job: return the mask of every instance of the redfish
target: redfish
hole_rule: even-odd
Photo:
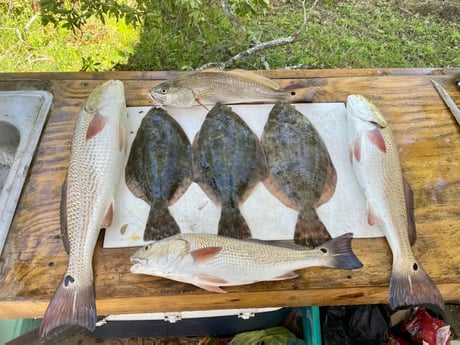
[[[61,223],[65,246],[69,253],[68,267],[45,313],[40,329],[40,335],[44,336],[53,329],[62,325],[78,325],[91,330],[95,330],[96,318],[95,295],[93,279],[92,257],[100,229],[111,224],[114,208],[113,199],[121,177],[127,153],[127,134],[126,129],[127,113],[123,82],[111,80],[96,87],[89,96],[82,108],[76,122],[71,148],[70,162],[61,200]]]
[[[231,286],[249,284],[261,281],[292,279],[297,277],[295,270],[316,266],[320,266],[343,269],[353,269],[363,267],[352,251],[351,246],[352,233],[348,233],[338,237],[314,249],[308,249],[299,245],[283,243],[277,244],[268,241],[254,240],[243,240],[211,234],[190,233],[180,234],[154,242],[140,249],[131,256],[132,267],[130,272],[157,276],[191,284],[206,290],[214,292],[225,293],[221,286]]]
[[[224,71],[212,70],[206,70],[188,74],[162,82],[151,89],[150,94],[156,105],[160,105],[178,107],[190,107],[197,103],[207,109],[206,105],[220,103],[227,104],[250,103],[273,103],[277,101],[290,102],[311,102],[313,94],[316,90],[315,88],[293,88],[289,90],[284,89],[274,81],[251,71],[239,70]]]
[[[416,259],[412,250],[409,234],[415,232],[415,224],[407,205],[411,203],[411,196],[410,187],[404,179],[402,173],[399,159],[398,150],[387,122],[378,109],[363,96],[355,95],[349,95],[347,101],[348,134],[350,143],[350,157],[357,180],[367,200],[368,208],[368,224],[381,226],[393,254],[393,264],[389,287],[390,307],[395,309],[407,306],[429,303],[444,307],[443,299],[437,287]]]

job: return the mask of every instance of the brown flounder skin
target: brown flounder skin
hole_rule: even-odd
[[[191,145],[182,127],[164,109],[152,108],[144,117],[134,140],[126,167],[126,181],[129,189],[138,197],[150,204],[150,210],[144,234],[144,241],[157,240],[179,233],[180,228],[170,213],[168,207],[184,194],[193,179],[193,169]]]
[[[218,103],[209,112],[193,145],[193,153],[195,169],[195,180],[215,204],[222,206],[221,215],[218,227],[218,234],[236,238],[246,238],[251,236],[250,230],[238,207],[247,197],[254,186],[268,175],[267,165],[260,142],[257,137],[242,119],[227,106]]]
[[[316,213],[316,208],[331,198],[335,190],[336,182],[336,172],[326,147],[322,139],[308,119],[289,104],[277,103],[271,111],[263,132],[262,141],[270,172],[270,176],[264,183],[268,189],[286,205],[299,211],[294,237],[295,242],[310,247],[315,247],[331,239],[330,235]]]

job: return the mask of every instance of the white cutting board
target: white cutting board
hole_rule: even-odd
[[[318,208],[317,213],[333,238],[347,232],[352,232],[355,237],[383,237],[380,227],[368,225],[365,199],[355,178],[349,159],[345,105],[341,103],[300,103],[293,106],[311,121],[323,139],[328,149],[337,173],[337,185],[334,195],[329,201]],[[292,240],[297,216],[297,212],[281,204],[260,182],[240,209],[250,228],[253,238],[271,240]],[[105,230],[104,244],[106,248],[138,246],[144,245],[143,234],[150,206],[134,196],[123,182],[116,194],[114,218],[112,225]],[[196,183],[192,183],[184,195],[173,205],[169,209],[183,233],[199,232],[216,233],[220,214],[220,207],[215,206]],[[202,106],[197,106],[190,108],[177,108],[165,107],[169,114],[175,118],[184,129],[191,143],[199,130],[207,112]],[[273,104],[259,105],[232,105],[231,108],[246,121],[250,128],[260,137]],[[150,107],[128,107],[129,149],[144,115],[149,111]]]

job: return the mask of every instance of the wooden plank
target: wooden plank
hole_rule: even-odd
[[[460,93],[455,89],[454,82],[458,71],[422,70],[394,70],[390,73],[382,73],[378,70],[346,70],[269,72],[271,76],[280,78],[283,85],[294,83],[318,88],[314,98],[315,102],[344,102],[348,94],[359,93],[371,99],[380,109],[389,122],[398,145],[404,173],[414,189],[418,239],[413,249],[420,262],[438,285],[446,301],[460,301],[460,237],[457,232],[460,227],[460,139],[458,126],[430,83],[428,78],[436,78],[451,94],[455,101],[460,105]],[[157,72],[111,72],[100,74],[89,73],[28,74],[0,75],[0,89],[12,89],[20,87],[45,88],[54,94],[54,104],[37,152],[34,158],[0,264],[0,318],[41,317],[66,269],[67,259],[60,236],[59,217],[60,187],[66,173],[74,124],[81,105],[93,88],[106,78],[116,77],[124,80],[128,106],[150,105],[148,90],[160,80],[168,75]],[[104,314],[186,310],[220,309],[247,307],[385,303],[388,299],[388,282],[391,266],[391,253],[384,239],[354,239],[353,248],[364,264],[363,268],[351,271],[313,268],[300,271],[300,277],[294,280],[260,283],[246,286],[226,288],[228,294],[213,294],[188,285],[159,278],[129,274],[129,257],[135,248],[103,249],[100,240],[94,254],[94,266],[98,314]],[[294,75],[298,78],[286,78]]]

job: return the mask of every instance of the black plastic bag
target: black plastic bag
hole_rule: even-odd
[[[390,310],[388,306],[384,305],[358,305],[354,306],[321,307],[320,312],[323,345],[363,345],[372,344],[374,345],[387,344],[389,339],[390,315]]]

